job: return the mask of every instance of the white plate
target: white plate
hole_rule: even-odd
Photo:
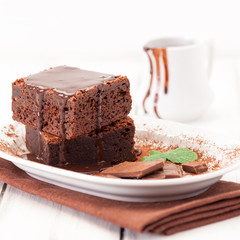
[[[163,142],[166,146],[173,145],[173,146],[186,147],[200,150],[203,154],[214,156],[219,163],[223,166],[228,165],[231,160],[231,165],[220,170],[195,176],[190,176],[177,179],[145,180],[113,179],[87,175],[37,163],[14,156],[0,150],[0,157],[10,161],[34,178],[69,189],[101,197],[106,198],[124,201],[145,202],[166,201],[187,198],[201,193],[208,189],[213,184],[219,180],[224,174],[233,170],[240,166],[240,154],[237,150],[240,146],[239,144],[229,139],[224,138],[205,133],[201,130],[197,130],[189,126],[177,123],[161,120],[142,117],[133,117],[136,125],[136,136],[141,139],[149,138],[155,142]],[[19,136],[14,143],[3,134],[6,129],[3,129],[0,135],[0,139],[8,142],[12,151],[15,152],[24,151],[24,142],[23,125],[14,123],[15,131]]]

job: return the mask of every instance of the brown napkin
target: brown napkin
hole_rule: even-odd
[[[137,232],[145,232],[162,233],[169,235],[184,230],[208,224],[240,215],[240,184],[231,182],[220,181],[211,187],[205,192],[198,196],[187,199],[167,202],[149,203],[133,203],[110,200],[92,196],[55,186],[35,179],[29,176],[10,162],[0,158],[0,180],[12,186],[31,194],[39,196],[49,200],[98,217],[110,222]]]

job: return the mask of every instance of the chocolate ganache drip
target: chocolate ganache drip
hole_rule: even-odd
[[[153,71],[153,60],[154,58],[156,69],[156,82],[157,80],[155,92],[153,105],[154,111],[157,117],[161,118],[158,112],[157,107],[159,100],[159,96],[161,81],[161,77],[160,58],[162,57],[165,73],[164,92],[166,95],[168,92],[169,78],[168,69],[167,52],[166,48],[158,48],[144,47],[144,50],[147,54],[149,59],[150,65],[150,76],[151,74],[149,86],[142,103],[143,105],[144,112],[147,113],[146,106],[145,108],[145,103],[151,92],[152,91],[153,79],[154,72]],[[152,54],[153,58],[152,60],[151,56]]]
[[[40,135],[43,128],[43,114],[42,112],[45,92],[48,90],[53,90],[56,94],[56,100],[58,104],[59,112],[59,127],[60,133],[62,140],[60,148],[60,160],[61,164],[66,164],[66,137],[65,120],[66,106],[69,99],[73,96],[79,91],[85,90],[92,87],[97,87],[98,91],[97,110],[97,118],[96,127],[98,135],[98,162],[101,162],[103,159],[103,148],[102,135],[100,131],[102,122],[101,111],[102,93],[103,87],[104,82],[115,79],[115,75],[105,74],[84,70],[77,68],[65,66],[59,66],[57,67],[48,69],[39,73],[31,75],[25,78],[27,87],[30,94],[35,94],[35,100],[37,107],[37,120],[38,124],[37,128]],[[39,136],[39,157],[41,157],[42,145]]]

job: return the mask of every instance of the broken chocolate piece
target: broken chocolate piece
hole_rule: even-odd
[[[157,179],[174,178],[178,178],[182,177],[182,170],[178,165],[172,164],[166,164],[168,165],[164,165],[163,169],[159,171],[154,172],[148,175],[143,178],[144,180],[147,179]]]
[[[104,175],[104,177],[109,178],[113,178],[118,179],[118,177],[111,175]]]
[[[165,175],[164,171],[158,171],[156,172],[155,172],[146,176],[142,178],[143,180],[148,179],[148,180],[159,179],[165,179]]]
[[[204,163],[199,162],[195,161],[192,162],[184,163],[182,165],[183,170],[187,172],[196,174],[204,172],[208,170],[208,168],[206,164]]]
[[[119,177],[130,178],[140,178],[155,171],[163,168],[164,164],[164,163],[163,159],[158,159],[160,160],[157,160],[149,162],[127,162],[127,161],[114,166],[105,170],[101,172],[101,174],[106,175],[111,175]]]
[[[122,179],[118,177],[117,176],[109,175],[104,175],[100,173],[96,173],[98,174],[92,174],[90,175],[102,177],[109,178]]]
[[[163,168],[163,171],[165,175],[165,178],[178,178],[182,177],[183,173],[182,175],[182,170],[178,165],[172,164],[167,164],[169,165],[165,165]]]

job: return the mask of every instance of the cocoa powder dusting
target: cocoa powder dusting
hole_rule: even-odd
[[[11,133],[8,132],[4,134],[7,135],[9,137],[18,137],[15,133]]]
[[[4,126],[5,131],[4,132],[5,135],[11,138],[18,138],[18,136],[15,132],[15,129],[13,125],[11,124],[7,127],[9,128],[5,127]]]

